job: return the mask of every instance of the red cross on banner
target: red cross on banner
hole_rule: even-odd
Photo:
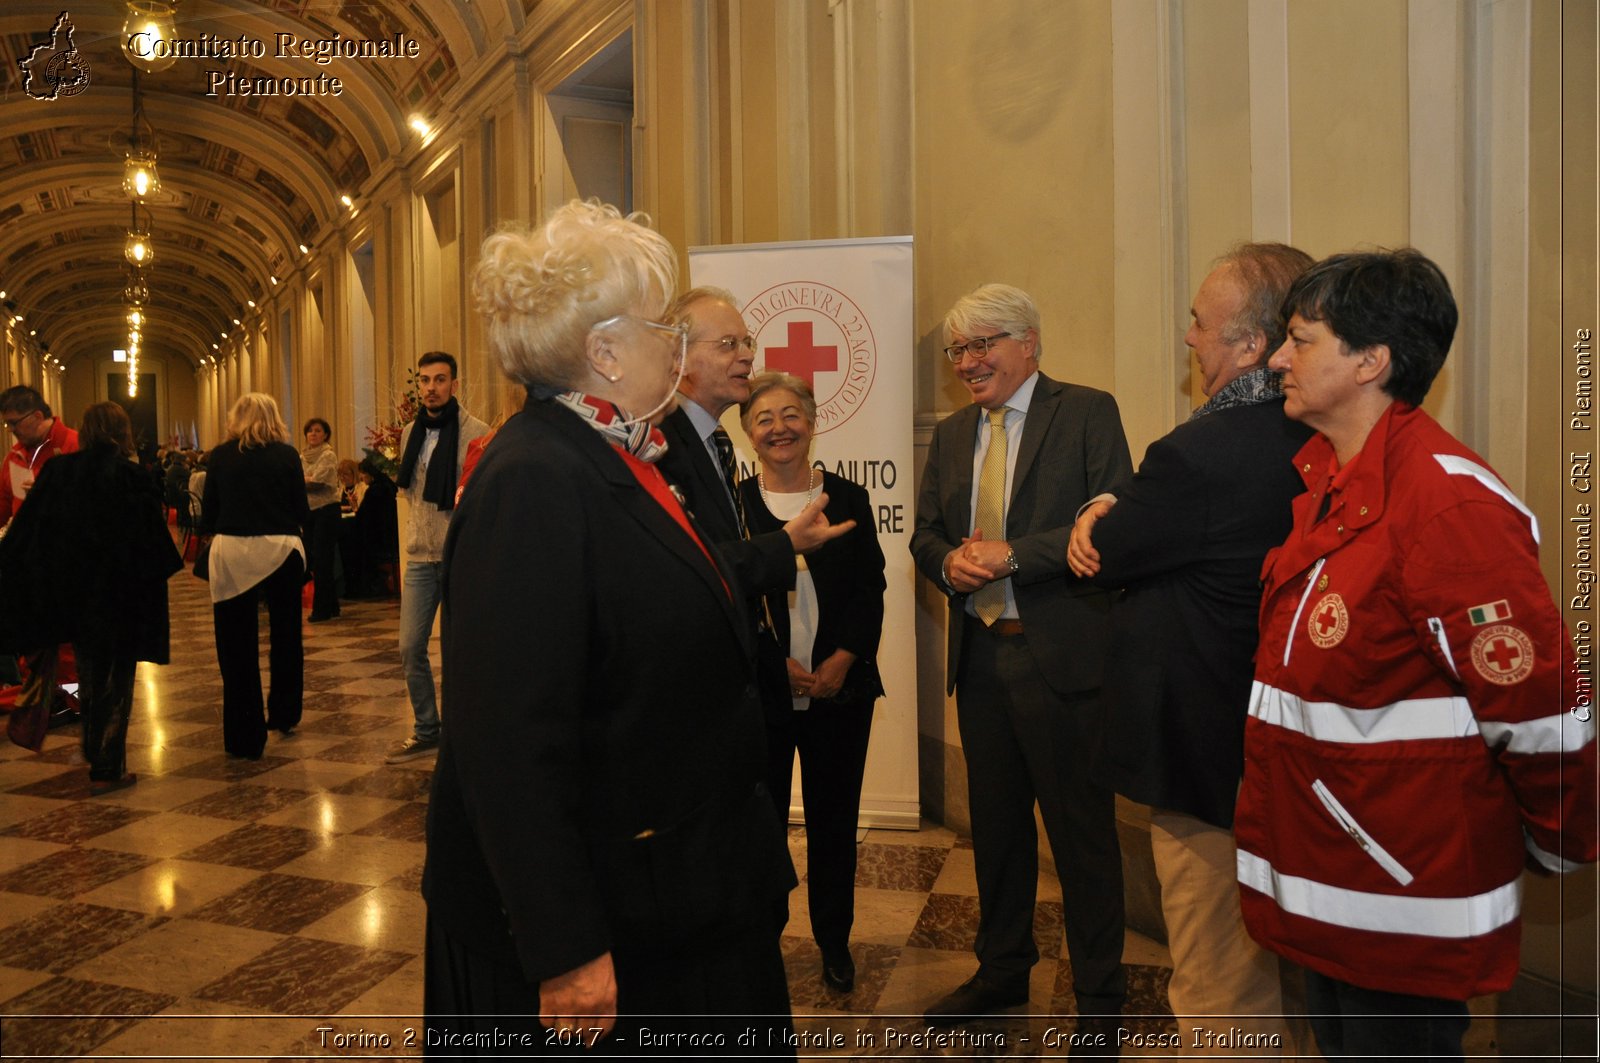
[[[1330,605],[1321,612],[1317,617],[1317,623],[1321,631],[1325,633],[1337,626],[1338,622],[1338,614],[1334,607]]]
[[[787,346],[766,348],[765,368],[789,373],[804,380],[815,390],[815,374],[820,371],[839,371],[839,348],[835,346],[816,346],[813,337],[814,322],[809,320],[787,322]]]

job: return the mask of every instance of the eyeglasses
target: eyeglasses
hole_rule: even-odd
[[[2,421],[6,429],[14,431],[20,426],[33,418],[33,417],[42,415],[42,411],[35,409],[17,418],[13,419],[7,418]]]
[[[599,330],[607,329],[625,321],[631,321],[665,337],[676,347],[675,361],[683,360],[688,340],[688,323],[670,324],[629,314],[620,314],[595,323],[591,328]]]
[[[707,339],[691,340],[690,343],[707,343],[716,345],[719,351],[724,354],[731,354],[741,345],[749,352],[753,354],[758,351],[758,344],[754,337],[747,334],[741,338],[726,336],[715,339]]]
[[[982,337],[971,340],[964,344],[958,344],[944,347],[943,352],[952,363],[959,362],[964,353],[970,352],[976,360],[982,361],[986,358],[989,350],[998,340],[1011,336],[1010,331],[1005,331],[986,337]]]

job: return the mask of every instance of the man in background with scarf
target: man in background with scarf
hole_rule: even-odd
[[[489,433],[488,425],[463,409],[455,398],[459,385],[456,359],[448,353],[433,350],[419,357],[417,381],[421,406],[415,420],[405,428],[400,443],[401,463],[396,482],[410,504],[405,540],[399,643],[414,721],[414,732],[385,759],[391,765],[433,753],[438,747],[440,719],[428,649],[434,621],[442,596],[444,543],[469,442]]]
[[[1262,560],[1291,530],[1291,499],[1304,490],[1291,459],[1312,433],[1284,415],[1279,376],[1265,364],[1285,338],[1282,302],[1291,284],[1312,264],[1309,255],[1281,243],[1242,244],[1218,260],[1194,296],[1185,344],[1193,351],[1206,403],[1169,434],[1151,444],[1134,478],[1086,506],[1074,528],[1067,559],[1075,572],[1102,586],[1126,588],[1111,610],[1111,643],[1102,690],[1110,710],[1094,763],[1095,778],[1131,800],[1151,806],[1152,848],[1174,967],[1168,993],[1188,1054],[1286,1055],[1294,1047],[1284,1002],[1277,959],[1254,942],[1244,928],[1235,871],[1234,803],[1243,769],[1244,730],[1252,683]],[[1231,1030],[1251,1035],[1246,1052],[1221,1035]]]

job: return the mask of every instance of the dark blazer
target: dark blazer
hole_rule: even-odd
[[[444,552],[442,701],[449,715],[433,780],[423,892],[431,913],[474,952],[517,964],[534,985],[610,951],[633,959],[681,955],[703,940],[776,929],[771,916],[795,882],[784,835],[764,786],[765,743],[743,603],[681,526],[642,488],[617,452],[577,416],[554,402],[531,400],[487,449],[451,521]]]
[[[168,578],[183,566],[168,530],[159,486],[137,465],[106,444],[55,457],[41,467],[36,482],[0,544],[0,582],[6,605],[0,612],[0,642],[6,650],[23,653],[70,641],[116,657],[165,664],[169,659]]]
[[[256,447],[242,448],[238,439],[232,439],[217,446],[210,454],[202,501],[201,531],[206,534],[244,535],[301,534],[310,517],[303,471],[298,453],[286,443],[271,443]]]
[[[658,464],[664,474],[684,495],[686,505],[693,513],[698,525],[723,547],[722,554],[747,594],[758,595],[775,590],[793,589],[796,559],[788,535],[780,530],[752,536],[747,542],[740,537],[736,515],[723,484],[721,472],[714,464],[687,413],[679,408],[665,418],[660,428],[668,443],[668,450]]]
[[[1243,740],[1257,644],[1261,565],[1268,550],[1280,544],[1292,528],[1291,499],[1305,488],[1291,461],[1312,430],[1283,416],[1283,400],[1222,410],[1184,424],[1150,446],[1135,477],[1117,489],[1118,503],[1092,530],[1102,568],[1093,581],[1105,587],[1127,587],[1112,609],[1112,643],[1104,685],[1106,720],[1094,772],[1096,778],[1134,801],[1190,814],[1219,827],[1230,828],[1243,762]]]
[[[1007,537],[1021,566],[1012,579],[1019,613],[1036,666],[1054,691],[1065,694],[1099,686],[1105,647],[1110,594],[1070,573],[1065,554],[1077,511],[1084,502],[1130,476],[1132,469],[1127,443],[1114,397],[1096,389],[1058,382],[1040,373],[1024,424],[1007,513]],[[944,559],[970,531],[974,449],[984,412],[974,403],[946,417],[934,430],[917,504],[916,524],[910,547],[918,569],[949,598],[950,618],[947,651],[947,691],[955,688],[959,667],[966,595],[951,592],[941,575]]]
[[[875,522],[868,491],[852,482],[824,470],[821,489],[830,497],[824,511],[831,524],[854,519],[858,525],[850,533],[807,555],[807,565],[816,589],[819,607],[818,627],[813,649],[814,666],[842,647],[857,656],[840,691],[840,699],[871,701],[884,693],[876,661],[884,614],[885,560],[877,539]],[[740,484],[752,533],[781,529],[783,523],[769,512],[761,497],[758,480],[752,476]],[[779,647],[786,651],[791,636],[787,592],[777,591],[766,595]]]

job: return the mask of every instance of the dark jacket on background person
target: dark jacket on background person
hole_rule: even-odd
[[[1150,445],[1135,477],[1113,490],[1119,501],[1094,527],[1093,541],[1102,562],[1096,585],[1127,588],[1112,606],[1111,639],[1103,686],[1106,715],[1094,773],[1100,781],[1133,801],[1188,814],[1220,828],[1230,828],[1243,764],[1244,733],[1253,675],[1263,557],[1286,538],[1292,523],[1291,499],[1304,490],[1293,464],[1294,454],[1312,434],[1309,428],[1284,417],[1282,400],[1220,410],[1186,423]]]
[[[40,468],[37,480],[0,545],[0,589],[6,604],[0,615],[0,649],[23,652],[69,642],[92,646],[108,655],[160,663],[170,659],[166,580],[183,565],[167,529],[159,490],[144,471],[107,444],[57,457]]]

